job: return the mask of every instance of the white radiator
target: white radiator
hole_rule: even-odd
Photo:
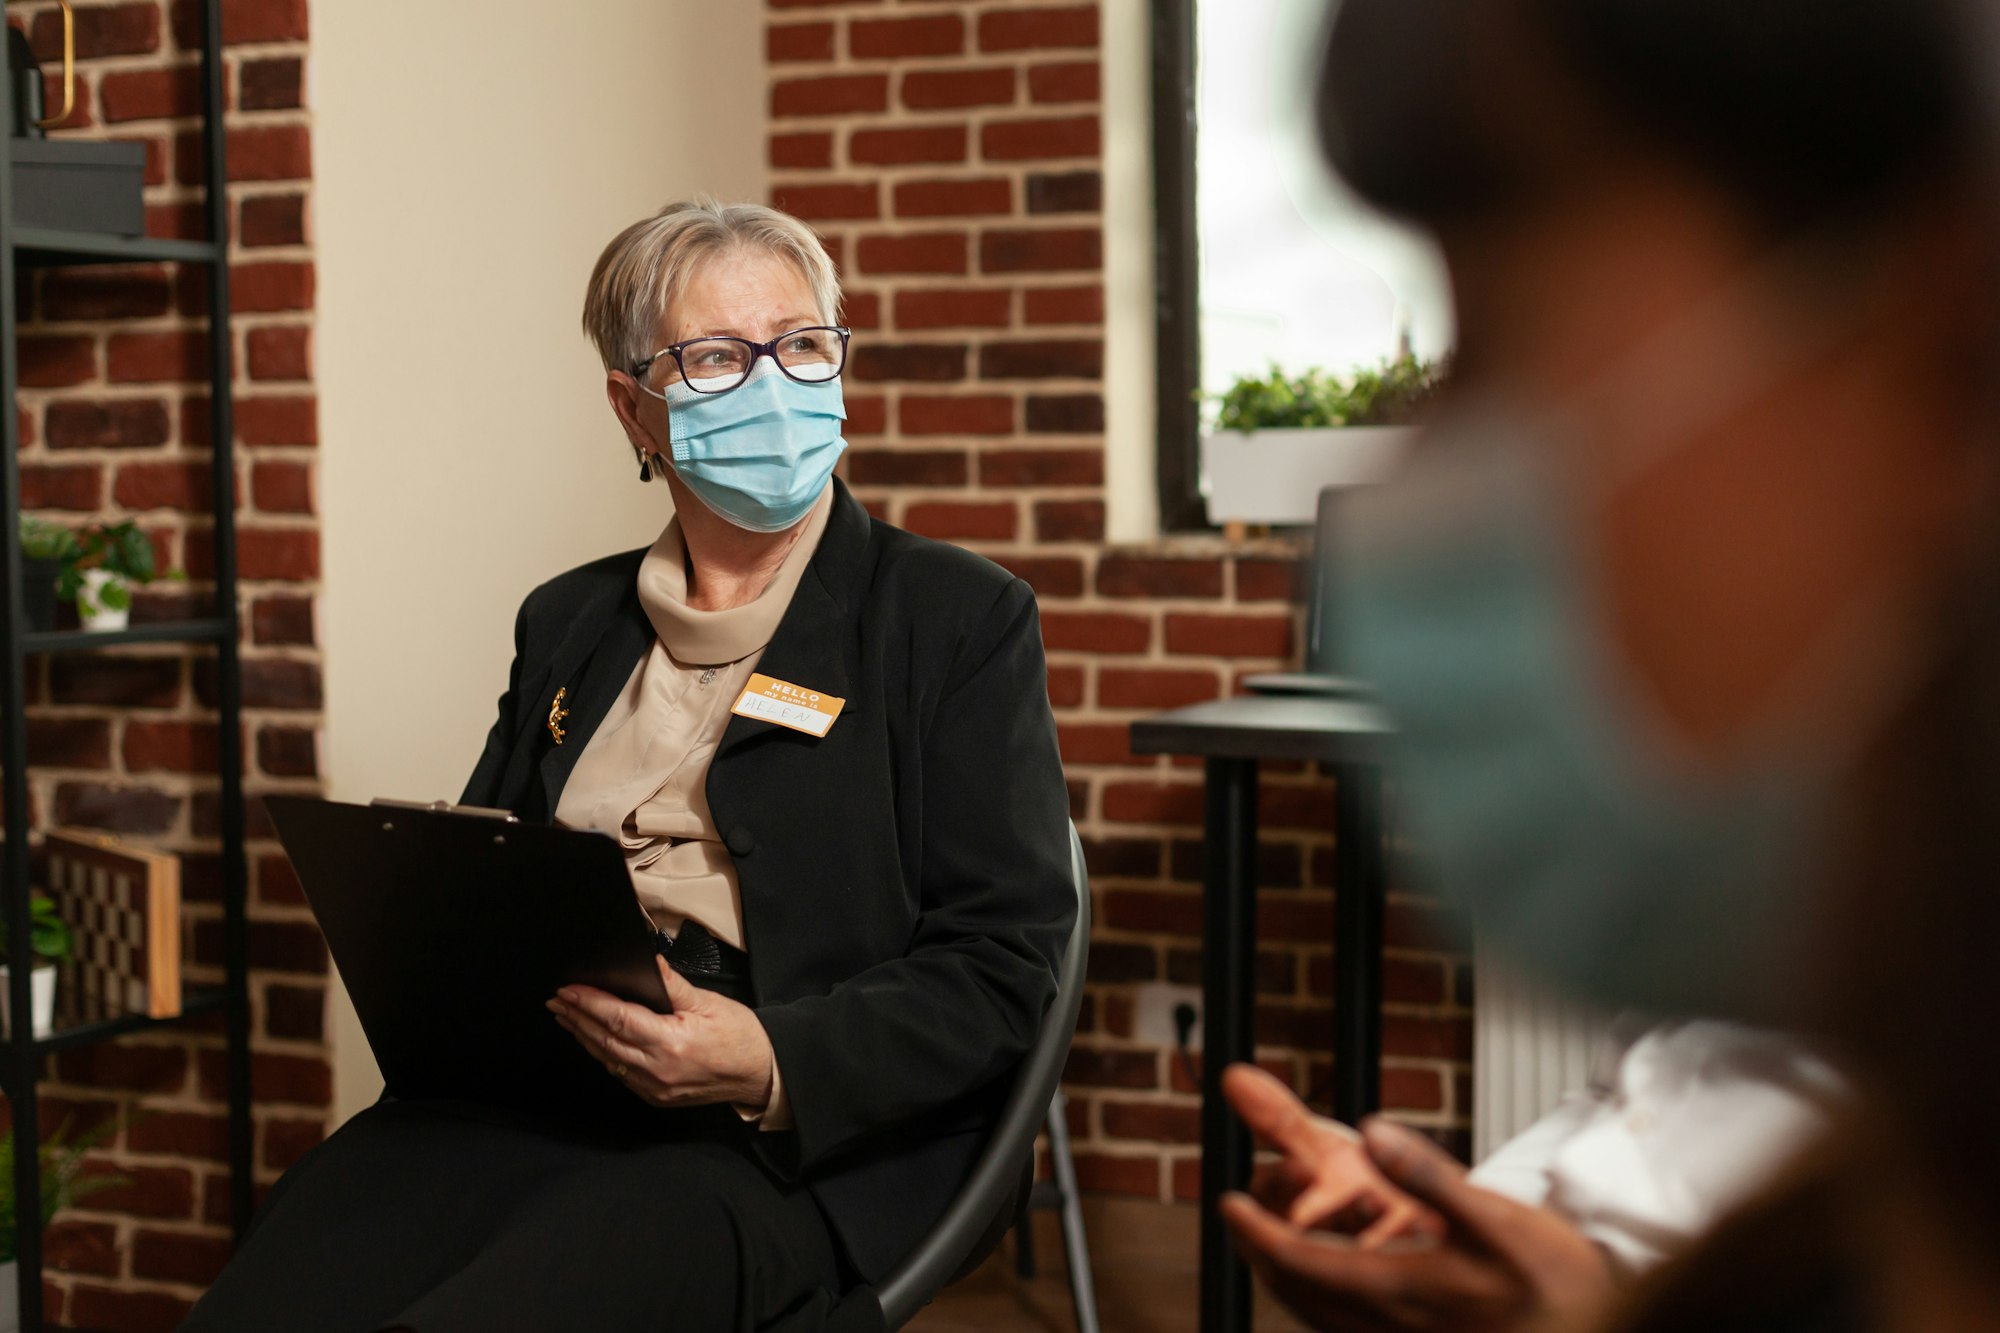
[[[1483,946],[1475,949],[1474,1160],[1478,1161],[1548,1112],[1564,1094],[1587,1087],[1595,1048],[1608,1026],[1607,1020],[1590,1009],[1512,973]]]

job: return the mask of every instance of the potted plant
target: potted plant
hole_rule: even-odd
[[[53,629],[58,598],[57,584],[83,553],[82,545],[75,533],[65,527],[33,516],[22,515],[19,532],[23,561],[22,597],[28,629],[44,631]]]
[[[131,521],[87,527],[80,537],[81,554],[66,572],[58,591],[74,599],[82,625],[87,630],[119,630],[128,627],[132,587],[148,585],[156,577],[153,547],[150,538]]]
[[[129,1178],[113,1175],[81,1175],[86,1155],[116,1133],[122,1119],[113,1115],[71,1143],[68,1139],[71,1123],[67,1119],[39,1148],[41,1199],[37,1224],[45,1229],[57,1213],[102,1190],[129,1183]],[[14,1136],[11,1129],[0,1135],[0,1333],[18,1333],[19,1270],[17,1260],[18,1214],[14,1180]]]
[[[56,982],[56,965],[69,959],[74,951],[74,933],[58,914],[53,900],[38,890],[31,894],[30,910],[31,926],[30,948],[34,958],[31,972],[32,1024],[35,1036],[45,1036],[52,1030]],[[10,1023],[10,966],[0,962],[0,1027]],[[11,957],[4,911],[0,913],[0,956]]]
[[[1216,523],[1309,524],[1314,521],[1318,493],[1327,486],[1360,484],[1378,479],[1404,449],[1413,425],[1444,380],[1445,363],[1424,361],[1406,352],[1377,366],[1360,369],[1343,379],[1317,369],[1289,376],[1274,364],[1266,375],[1243,377],[1215,399],[1214,429],[1201,438],[1202,473],[1210,520]]]

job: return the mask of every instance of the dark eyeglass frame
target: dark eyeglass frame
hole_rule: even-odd
[[[742,385],[753,371],[759,358],[768,356],[783,374],[797,382],[808,384],[828,383],[843,375],[853,329],[846,326],[820,325],[795,328],[762,343],[728,335],[703,335],[666,346],[631,367],[632,377],[643,382],[645,374],[663,356],[671,355],[683,381],[695,393],[726,393]],[[699,343],[732,341],[751,350],[741,379],[723,389],[700,389],[698,378],[689,376],[682,358],[685,349]],[[832,332],[839,339],[840,357],[833,374],[822,379],[806,379],[793,373],[777,354],[777,346],[787,339],[806,332]]]

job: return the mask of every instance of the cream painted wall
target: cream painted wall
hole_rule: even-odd
[[[324,444],[319,485],[326,576],[319,627],[327,656],[327,729],[323,754],[335,798],[455,798],[476,756],[507,673],[513,613],[531,586],[581,561],[651,540],[665,517],[663,486],[640,487],[628,450],[602,398],[602,372],[577,327],[584,285],[599,250],[623,226],[666,202],[702,190],[726,199],[763,197],[762,7],[672,0],[595,0],[587,9],[520,0],[417,6],[398,0],[325,0],[313,7],[313,92],[319,308],[315,350]],[[375,1099],[381,1083],[344,992],[335,987],[329,1011],[339,1121]]]
[[[1135,0],[1110,0],[1101,8],[1103,85],[1106,330],[1107,354],[1105,369],[1107,497],[1107,535],[1113,543],[1143,543],[1158,537],[1154,194],[1152,151],[1150,7]]]

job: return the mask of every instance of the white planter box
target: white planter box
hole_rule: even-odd
[[[0,1333],[19,1333],[19,1266],[17,1261],[10,1260],[0,1265]]]
[[[57,973],[55,965],[35,966],[31,972],[31,992],[33,1032],[36,1037],[48,1035],[52,1029]],[[10,968],[6,965],[0,965],[0,1034],[11,1032],[10,1020]],[[0,1333],[4,1333],[4,1325],[0,1325]]]
[[[1203,487],[1211,523],[1237,522],[1309,526],[1316,521],[1319,491],[1330,486],[1356,486],[1378,481],[1394,467],[1416,432],[1409,427],[1352,427],[1317,429],[1287,429],[1205,434],[1200,438]]]
[[[130,608],[113,609],[104,607],[101,598],[106,587],[113,584],[125,586],[125,580],[118,574],[101,568],[82,571],[83,590],[78,599],[79,616],[83,629],[95,631],[116,631],[128,628]]]

